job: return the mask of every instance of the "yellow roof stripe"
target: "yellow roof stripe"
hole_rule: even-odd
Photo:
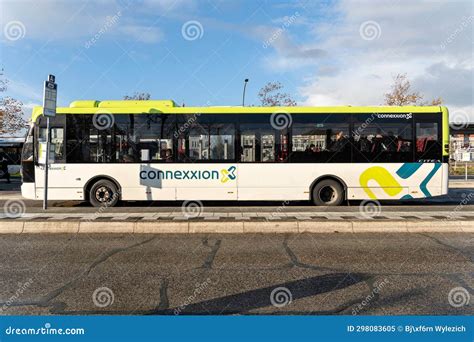
[[[70,107],[57,107],[57,114],[83,114],[106,113],[120,114],[161,113],[190,114],[198,113],[203,114],[259,114],[279,112],[295,113],[329,113],[333,114],[362,113],[404,113],[408,112],[417,113],[438,113],[446,110],[445,107],[435,106],[341,106],[319,107],[300,106],[290,107],[253,107],[231,106],[221,107],[217,106],[205,107],[178,107],[172,100],[128,101],[101,101],[89,100],[87,101],[75,101],[71,103]],[[35,121],[37,117],[43,114],[43,107],[34,107],[32,114],[32,120]]]

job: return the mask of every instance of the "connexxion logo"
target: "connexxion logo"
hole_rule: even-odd
[[[143,170],[139,172],[140,179],[146,180],[215,180],[220,180],[221,183],[227,183],[228,181],[235,180],[237,176],[235,175],[236,166],[231,166],[226,169],[221,169],[220,172],[217,170],[207,170],[203,171],[199,170],[177,170],[173,171],[151,170]]]
[[[228,182],[230,180],[235,180],[236,178],[236,176],[234,172],[236,171],[236,167],[234,166],[232,166],[227,169],[222,169],[221,172],[221,182],[224,183]]]

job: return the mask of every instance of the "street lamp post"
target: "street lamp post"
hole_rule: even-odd
[[[243,92],[242,101],[242,106],[245,106],[245,99],[246,87],[249,80],[250,79],[245,79],[244,82]]]

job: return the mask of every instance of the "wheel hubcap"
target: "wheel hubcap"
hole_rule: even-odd
[[[106,203],[111,201],[113,197],[113,193],[111,189],[105,186],[98,187],[95,193],[96,200],[102,203]]]
[[[331,186],[325,186],[321,188],[319,192],[319,198],[325,203],[329,203],[333,202],[336,198],[336,190]]]

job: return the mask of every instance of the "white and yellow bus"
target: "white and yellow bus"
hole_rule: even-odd
[[[52,200],[85,200],[96,206],[114,206],[118,201],[201,200],[286,201],[310,200],[317,205],[339,205],[345,200],[378,200],[423,198],[448,194],[448,139],[449,129],[447,108],[438,106],[369,107],[177,107],[173,101],[160,101],[75,101],[68,107],[58,108],[56,117],[51,120],[52,163],[49,168],[48,198]],[[33,109],[32,124],[23,150],[22,163],[23,182],[22,195],[29,199],[42,199],[44,188],[44,167],[38,164],[38,148],[45,139],[46,121],[42,113],[42,107]]]

